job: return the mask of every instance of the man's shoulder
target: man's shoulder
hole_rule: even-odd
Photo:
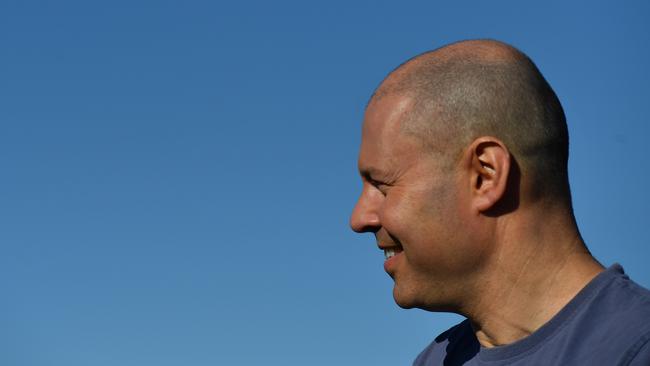
[[[631,340],[650,333],[650,291],[632,280],[623,272],[619,265],[619,273],[596,294],[588,307],[582,312],[576,315],[581,318],[581,324],[585,327],[591,328],[589,332],[585,331],[584,333],[603,338],[610,338],[615,337],[621,339],[629,338]]]
[[[573,319],[567,322],[565,329],[559,332],[558,338],[567,340],[571,339],[574,346],[572,353],[574,357],[587,358],[595,362],[599,360],[611,364],[628,365],[634,359],[648,356],[640,356],[640,350],[647,349],[650,338],[650,291],[630,279],[619,265],[614,265],[607,270],[610,274],[609,279],[599,291],[593,293],[593,297],[586,301],[588,305],[575,312]]]
[[[631,322],[635,324],[637,329],[646,328],[650,330],[650,291],[632,280],[625,274],[620,266],[616,265],[611,267],[616,269],[616,275],[597,292],[584,312],[583,317],[592,320],[597,319],[601,322],[606,321],[614,328],[624,328],[624,324]]]

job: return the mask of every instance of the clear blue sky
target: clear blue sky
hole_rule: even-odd
[[[570,175],[577,219],[587,243],[604,265],[620,262],[637,282],[650,287],[649,195],[650,7],[647,2],[547,1],[525,6],[521,1],[439,2],[349,1],[254,1],[230,2],[202,1],[2,1],[0,7],[0,364],[74,366],[213,365],[408,365],[420,349],[458,317],[400,309],[392,302],[392,282],[382,269],[383,257],[370,235],[359,236],[348,229],[348,215],[361,188],[355,165],[363,108],[371,92],[388,71],[411,56],[456,40],[488,37],[510,42],[530,55],[556,90],[566,110],[571,137]]]

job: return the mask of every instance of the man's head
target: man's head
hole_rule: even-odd
[[[519,209],[518,205],[550,204],[571,208],[566,168],[568,155],[568,136],[563,112],[557,97],[532,62],[523,54],[510,46],[494,41],[468,41],[454,44],[415,57],[391,72],[374,93],[367,108],[363,128],[359,167],[363,180],[363,190],[351,218],[351,227],[358,232],[374,232],[380,248],[397,254],[385,262],[386,271],[395,279],[394,298],[401,307],[455,311],[464,306],[479,289],[490,264],[499,259],[499,240],[503,227],[497,223],[499,218]]]

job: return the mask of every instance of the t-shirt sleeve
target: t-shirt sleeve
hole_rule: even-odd
[[[625,363],[626,366],[650,366],[650,334],[645,334],[647,335],[643,338],[643,342],[635,353],[632,357],[629,363]]]

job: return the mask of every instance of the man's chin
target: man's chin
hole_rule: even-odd
[[[393,292],[393,296],[395,303],[401,308],[406,309],[419,308],[418,304],[412,296],[408,296],[408,295],[400,291],[399,291],[397,287],[394,287]]]
[[[395,300],[396,304],[401,308],[406,310],[415,308],[417,307],[409,303],[405,303]]]
[[[413,309],[415,308],[432,312],[456,312],[457,307],[453,306],[453,304],[446,302],[441,302],[432,301],[432,299],[425,299],[420,296],[414,291],[405,291],[394,286],[393,293],[393,297],[396,304],[403,309]]]

